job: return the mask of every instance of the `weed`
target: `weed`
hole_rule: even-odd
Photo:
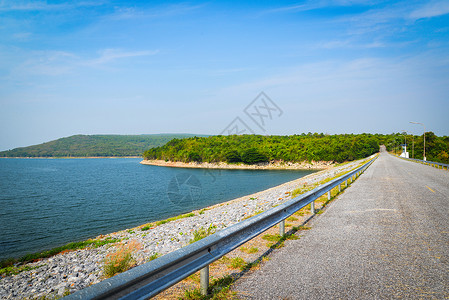
[[[22,272],[37,269],[45,265],[31,266],[24,265],[26,266],[18,266],[20,267],[14,266],[10,266],[0,269],[0,275],[1,275],[5,276],[16,275]]]
[[[113,276],[119,273],[126,271],[134,266],[135,262],[132,255],[141,248],[141,244],[135,240],[131,240],[128,244],[122,244],[118,246],[116,252],[107,255],[104,261],[104,275],[108,278]]]
[[[240,257],[236,257],[231,259],[227,265],[229,268],[236,269],[241,269],[241,270],[245,267],[246,263],[245,260]]]
[[[193,238],[191,239],[189,243],[191,244],[200,240],[210,235],[215,233],[216,229],[216,226],[214,226],[211,224],[207,230],[202,227],[198,230],[195,230],[193,234]]]
[[[195,214],[193,213],[187,213],[189,214],[185,214],[163,220],[156,222],[156,226],[157,226],[173,221],[181,219],[195,216]]]
[[[199,213],[199,215],[200,215],[204,214],[205,210],[206,209],[202,209]]]
[[[157,259],[160,255],[160,253],[155,252],[155,253],[151,255],[148,259],[148,261],[151,261]]]
[[[250,247],[252,248],[243,247],[243,246],[239,249],[243,252],[250,254],[255,253],[259,251],[257,247]]]
[[[141,231],[145,231],[150,229],[151,228],[150,225],[147,225],[143,227],[142,226]]]
[[[295,232],[299,230],[310,230],[311,228],[311,227],[303,225],[295,227],[294,227],[291,229]]]
[[[280,240],[282,238],[281,235],[277,234],[273,235],[267,234],[263,236],[262,239],[272,242],[276,242]]]
[[[230,276],[228,275],[221,278],[213,279],[209,287],[207,295],[202,295],[199,289],[189,290],[185,291],[184,296],[179,299],[198,300],[206,300],[210,299],[219,300],[231,299],[236,293],[230,291],[230,287],[235,280]]]
[[[289,221],[294,222],[292,221],[296,221],[299,219],[293,216],[290,217],[285,220]]]
[[[287,240],[296,240],[300,238],[293,233],[295,232],[294,230],[292,234],[285,234],[282,236],[278,234],[272,235],[266,234],[261,238],[270,242],[266,244],[266,246],[272,249],[275,249],[280,248],[284,246],[284,241]]]

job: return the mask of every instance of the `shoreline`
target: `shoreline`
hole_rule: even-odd
[[[109,239],[117,239],[119,242],[102,246],[62,252],[53,256],[21,265],[29,269],[14,275],[0,277],[0,298],[33,297],[38,298],[44,296],[50,297],[60,296],[68,292],[72,293],[103,280],[103,262],[108,255],[116,251],[118,245],[135,241],[143,246],[134,254],[137,265],[148,262],[153,255],[161,256],[179,249],[189,244],[196,231],[214,226],[217,232],[256,214],[274,207],[291,199],[291,192],[297,188],[302,188],[316,184],[327,178],[332,178],[338,173],[351,170],[369,157],[319,171],[265,190],[206,207],[184,214],[189,216],[180,218],[176,217],[144,224],[136,227],[98,236],[90,240],[97,241],[103,241]]]
[[[159,160],[148,160],[144,159],[139,164],[148,165],[181,168],[189,168],[212,169],[246,169],[261,170],[265,169],[270,170],[312,170],[324,170],[332,168],[336,165],[334,162],[326,161],[320,161],[316,162],[312,161],[311,163],[305,162],[298,163],[278,161],[267,163],[248,165],[242,163],[236,164],[230,164],[223,162],[216,163],[200,162],[191,162],[187,163],[183,162],[178,162]]]

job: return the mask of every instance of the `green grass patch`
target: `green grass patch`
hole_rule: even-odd
[[[232,276],[227,275],[221,278],[213,279],[208,289],[208,295],[202,295],[199,289],[189,290],[185,291],[184,295],[179,299],[190,300],[207,300],[211,299],[216,300],[220,300],[233,299],[237,292],[230,292],[230,288],[234,281]]]
[[[295,227],[292,228],[292,230],[296,232],[296,231],[303,230],[310,230],[311,228],[311,227],[303,225]]]
[[[200,240],[210,235],[215,233],[216,229],[216,226],[214,226],[211,224],[208,229],[204,229],[202,226],[199,230],[195,230],[193,234],[193,238],[191,239],[189,243],[191,244]]]
[[[290,217],[285,220],[292,222],[296,221],[299,219],[293,216]]]
[[[8,267],[18,262],[22,262],[25,263],[33,261],[44,258],[47,258],[58,254],[62,252],[78,250],[86,248],[97,248],[102,246],[108,244],[116,243],[120,241],[120,239],[110,238],[111,237],[101,240],[93,240],[91,239],[86,241],[76,242],[72,242],[67,244],[63,246],[57,247],[50,250],[45,251],[37,253],[28,254],[18,259],[9,259],[1,261],[0,264],[1,270],[6,267]]]
[[[158,221],[154,224],[157,226],[159,226],[166,223],[177,220],[190,217],[194,217],[196,215],[193,213],[188,213],[186,214],[180,215],[175,217],[169,218],[165,220]]]
[[[142,226],[141,231],[146,231],[150,229],[152,227],[149,225],[147,225],[143,227]]]
[[[273,235],[267,234],[262,237],[262,239],[267,240],[269,243],[266,244],[267,247],[274,249],[280,248],[284,246],[285,239],[286,240],[296,240],[300,238],[294,234],[297,230],[293,229],[293,233],[289,234],[285,234],[282,236],[278,234]]]
[[[150,256],[149,255],[148,261],[151,261],[157,259],[159,256],[160,258],[160,253],[157,253],[157,252],[153,254]]]
[[[15,266],[10,266],[0,269],[0,275],[3,276],[17,275],[18,274],[25,271],[28,271],[40,268],[41,267],[45,265],[32,266],[28,266],[26,265],[24,266],[17,267]]]
[[[244,247],[242,246],[240,249],[241,251],[249,254],[256,253],[260,250],[256,247],[250,247],[252,248]]]
[[[276,242],[280,240],[282,238],[281,235],[277,234],[273,235],[267,234],[263,236],[262,239],[272,242]]]
[[[227,264],[228,267],[234,269],[240,269],[244,268],[246,264],[245,260],[240,257],[234,257],[236,258],[231,258]]]

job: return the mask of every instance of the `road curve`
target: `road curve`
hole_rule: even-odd
[[[383,152],[380,156],[350,188],[329,205],[325,212],[311,221],[311,230],[302,232],[299,240],[288,241],[285,247],[273,252],[269,260],[256,270],[242,277],[233,287],[240,299],[390,299],[394,298],[413,299],[449,299],[449,172],[397,158]]]

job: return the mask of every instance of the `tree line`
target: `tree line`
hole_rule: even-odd
[[[404,137],[401,133],[387,135],[377,134],[347,134],[329,135],[313,133],[299,135],[283,136],[241,135],[198,137],[194,137],[182,139],[174,139],[163,146],[153,148],[145,151],[143,155],[144,159],[155,159],[169,161],[192,162],[220,162],[253,164],[274,161],[297,162],[310,161],[330,161],[339,162],[350,161],[364,158],[379,151],[379,146],[384,144],[389,151],[398,150],[400,145],[404,143]],[[429,131],[426,135],[426,151],[427,159],[436,161],[449,162],[449,137],[438,137]],[[414,155],[418,159],[422,152],[422,137],[414,136]],[[408,137],[407,144],[413,136]]]

